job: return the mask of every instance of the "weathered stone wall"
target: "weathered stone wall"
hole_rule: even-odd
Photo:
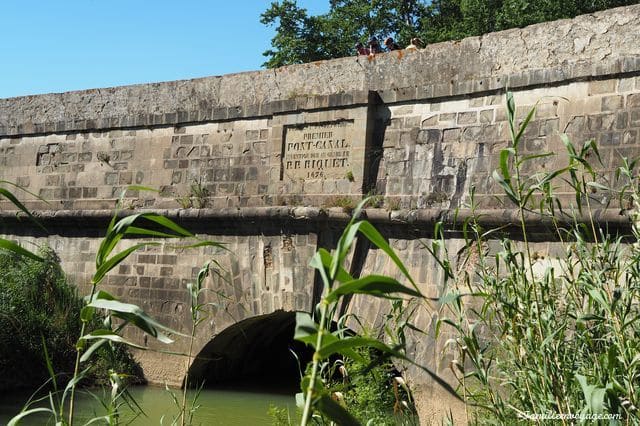
[[[523,154],[557,153],[525,164],[524,174],[560,169],[568,161],[559,135],[566,132],[577,144],[592,138],[598,142],[603,164],[597,164],[601,182],[614,185],[614,171],[621,157],[640,155],[640,6],[631,6],[566,20],[435,45],[418,52],[394,52],[370,58],[354,57],[256,72],[193,80],[45,95],[0,100],[0,179],[15,182],[43,199],[18,191],[21,199],[42,218],[49,234],[3,210],[0,233],[28,244],[46,242],[60,253],[64,268],[82,287],[92,275],[96,250],[119,194],[132,184],[153,187],[160,192],[128,189],[123,202],[126,209],[154,209],[175,219],[202,236],[227,242],[230,252],[175,250],[168,243],[134,255],[107,279],[105,287],[114,294],[139,305],[180,331],[189,327],[185,284],[212,255],[222,263],[221,276],[208,280],[212,302],[218,289],[230,298],[199,333],[198,346],[202,347],[217,333],[237,320],[278,310],[310,310],[321,290],[307,262],[318,247],[332,247],[348,216],[339,208],[368,193],[377,194],[384,208],[367,210],[367,216],[383,229],[427,296],[436,297],[443,292],[441,274],[422,246],[437,219],[453,227],[453,209],[467,206],[472,185],[488,226],[512,222],[513,213],[490,176],[510,139],[503,97],[506,86],[514,91],[520,121],[534,104],[537,108],[522,141]],[[150,352],[139,355],[151,381],[180,383],[183,360]],[[424,421],[452,405],[423,374],[410,371]],[[441,344],[418,336],[411,342],[416,358],[447,377],[448,359],[440,359]],[[398,273],[378,251],[367,250],[355,257],[352,267],[367,272]],[[379,323],[385,304],[356,298],[350,308],[372,327]],[[416,324],[428,331],[433,319],[433,309],[425,304],[416,315]],[[611,196],[606,192],[595,192],[592,208],[604,207]],[[601,218],[623,226],[626,219],[611,209]],[[447,242],[450,253],[456,253],[464,242],[453,233]],[[539,250],[550,250],[555,242],[539,243]],[[569,195],[570,187],[561,185],[557,191]],[[544,228],[545,224],[534,218],[533,226]],[[12,210],[12,206],[4,200],[0,208]],[[184,342],[179,340],[175,349],[184,350]]]
[[[398,197],[403,208],[461,207],[467,202],[470,186],[475,185],[478,205],[484,208],[494,207],[507,200],[491,176],[492,172],[499,167],[499,151],[508,146],[510,139],[504,95],[481,94],[467,98],[440,102],[406,103],[390,106],[388,111],[380,112],[390,117],[384,136],[382,160],[377,185],[380,193]],[[603,183],[615,186],[615,170],[623,156],[633,158],[640,155],[640,77],[623,75],[615,77],[519,91],[514,93],[520,122],[534,106],[536,111],[524,134],[520,150],[522,156],[550,152],[556,156],[532,160],[524,164],[522,171],[529,176],[539,172],[549,172],[568,165],[568,156],[559,135],[563,133],[578,147],[588,140],[595,140],[599,148],[603,164],[597,166]],[[557,193],[570,195],[569,183],[557,187]],[[598,201],[611,200],[604,194]]]

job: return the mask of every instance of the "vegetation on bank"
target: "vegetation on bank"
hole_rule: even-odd
[[[75,287],[68,283],[55,252],[46,246],[37,252],[42,260],[37,260],[6,251],[0,251],[0,392],[20,388],[37,388],[49,378],[44,346],[52,367],[57,372],[58,380],[63,383],[71,378],[74,364],[76,338],[80,330],[79,319],[82,303]],[[113,351],[101,350],[92,365],[83,384],[89,386],[106,384],[109,380],[107,372],[111,369],[125,373],[131,382],[140,382],[142,375],[137,366],[124,348],[116,347]]]
[[[519,216],[519,222],[510,224],[519,228],[520,238],[514,239],[497,229],[484,229],[477,213],[463,224],[466,246],[456,267],[448,259],[444,244],[440,243],[439,258],[447,279],[448,290],[441,300],[443,307],[438,327],[454,335],[446,342],[456,355],[451,365],[459,381],[459,393],[468,403],[467,420],[474,424],[528,424],[532,421],[542,424],[584,424],[596,420],[611,424],[637,424],[640,420],[640,205],[640,161],[623,158],[612,183],[608,178],[596,144],[590,140],[576,146],[563,134],[567,163],[557,171],[530,167],[530,175],[524,172],[528,163],[556,154],[542,153],[528,156],[522,153],[524,131],[535,110],[531,110],[521,124],[517,123],[513,97],[507,94],[508,119],[511,127],[511,145],[500,152],[499,168],[492,175]],[[555,239],[558,249],[549,254],[531,242],[536,234],[527,218],[531,213],[536,220],[550,223],[546,236]],[[600,218],[597,210],[616,206],[629,220],[629,224],[620,228]],[[561,187],[570,188],[570,198],[558,193]]]

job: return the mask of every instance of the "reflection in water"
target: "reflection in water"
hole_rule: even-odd
[[[271,419],[267,413],[270,405],[289,408],[291,415],[295,416],[295,401],[293,395],[240,391],[213,390],[205,389],[201,392],[198,402],[200,406],[194,417],[194,425],[227,425],[231,426],[260,425],[271,425]],[[145,412],[146,416],[133,418],[131,410],[123,410],[123,424],[127,424],[130,420],[132,425],[160,425],[160,421],[164,417],[163,425],[170,425],[178,410],[167,391],[158,387],[131,387],[131,393],[135,399]],[[29,396],[29,393],[12,393],[10,394],[0,394],[0,424],[6,424],[11,417],[19,412],[22,406]],[[104,411],[93,397],[85,394],[79,398],[78,408],[79,420],[85,420],[95,416],[104,415]],[[20,425],[33,426],[47,424],[43,417],[32,416],[21,421]],[[190,392],[189,396],[193,398],[194,392]],[[180,393],[179,389],[173,392]]]

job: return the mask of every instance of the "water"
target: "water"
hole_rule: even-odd
[[[287,407],[293,417],[296,411],[294,396],[260,392],[216,390],[202,390],[198,402],[200,406],[194,417],[193,425],[221,425],[225,426],[272,425],[272,419],[267,413],[270,405],[281,407]],[[170,425],[173,416],[177,413],[177,409],[169,393],[163,388],[149,386],[131,387],[131,394],[146,413],[146,417],[142,416],[132,419],[132,412],[128,409],[124,410],[122,418],[130,420],[132,425],[160,425],[160,419],[164,416],[164,425]],[[21,391],[20,393],[0,394],[0,424],[5,425],[11,417],[19,412],[22,406],[30,395]],[[105,411],[93,397],[83,393],[77,400],[76,404],[79,421],[73,424],[83,425],[90,417],[104,415]],[[19,425],[33,426],[46,424],[46,418],[34,416],[25,418]],[[181,395],[178,390],[173,390],[180,401]]]

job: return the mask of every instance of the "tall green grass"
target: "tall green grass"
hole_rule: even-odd
[[[512,144],[500,153],[500,166],[493,175],[509,201],[508,207],[518,211],[520,235],[513,239],[493,229],[484,229],[477,214],[464,223],[466,249],[460,265],[455,270],[444,252],[440,263],[447,271],[449,291],[441,300],[443,308],[438,331],[453,331],[454,336],[446,343],[456,354],[452,367],[459,381],[459,391],[468,404],[468,421],[480,424],[529,424],[532,420],[539,424],[582,424],[599,415],[610,414],[611,424],[637,424],[640,393],[640,183],[637,160],[622,159],[616,174],[618,182],[608,187],[597,171],[602,165],[597,147],[592,140],[576,146],[562,134],[568,164],[557,170],[525,175],[523,168],[536,158],[553,155],[548,153],[526,156],[522,154],[523,133],[536,110],[531,110],[521,124],[516,123],[516,112],[512,94],[507,95],[507,106]],[[631,224],[627,233],[612,232],[596,216],[596,208],[603,209],[601,194],[624,201]],[[557,258],[535,250],[528,218],[550,223],[549,236],[559,248]],[[555,195],[559,184],[572,188],[571,200]],[[473,193],[471,207],[475,210]]]

